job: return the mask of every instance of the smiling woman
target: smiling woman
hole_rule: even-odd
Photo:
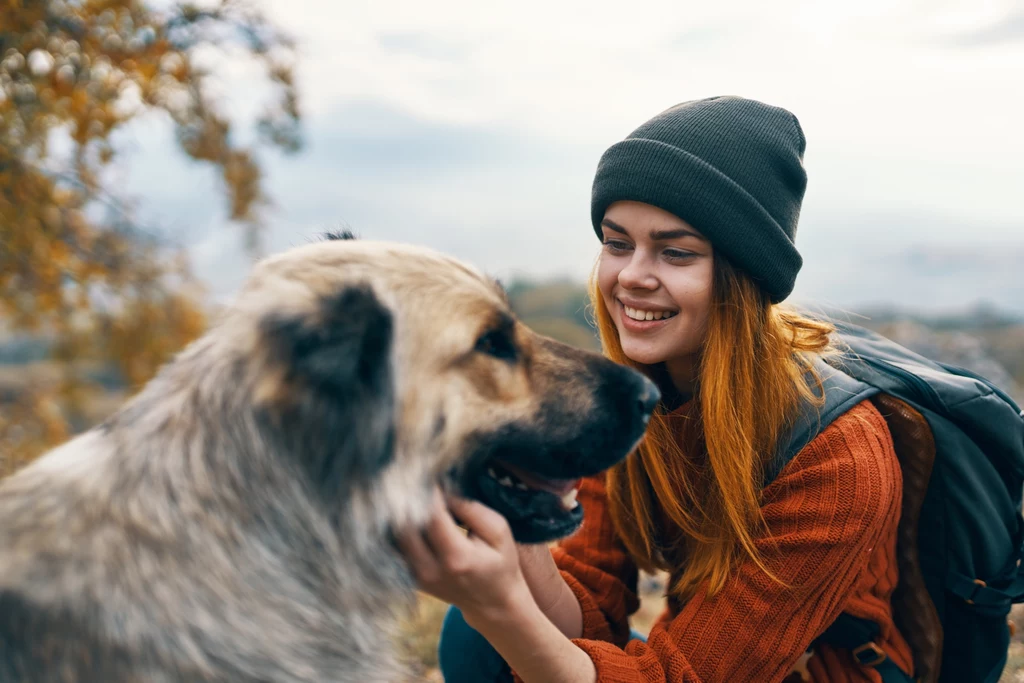
[[[550,552],[543,545],[521,546],[512,554],[500,517],[456,502],[438,518],[458,517],[477,544],[472,551],[447,553],[442,523],[433,540],[442,569],[423,587],[454,602],[442,633],[439,658],[446,681],[660,682],[764,682],[907,683],[913,665],[910,650],[894,621],[891,597],[898,578],[895,554],[902,481],[890,433],[878,409],[864,400],[825,427],[767,486],[764,477],[781,439],[805,405],[820,404],[816,362],[830,351],[831,326],[783,306],[803,263],[794,240],[807,177],[802,164],[805,140],[798,120],[787,110],[738,97],[719,97],[680,104],[654,117],[603,154],[594,182],[590,218],[603,245],[590,290],[604,351],[611,359],[642,371],[659,385],[661,397],[639,448],[604,474],[584,478],[577,494],[584,516],[582,529]],[[629,615],[636,611],[638,569],[669,573],[668,607],[644,642],[629,631]],[[854,645],[819,637],[843,612],[870,618],[879,631]],[[873,657],[856,659],[852,651],[870,647]]]

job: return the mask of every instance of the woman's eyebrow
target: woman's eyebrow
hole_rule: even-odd
[[[650,237],[652,241],[662,241],[687,237],[693,237],[704,241],[706,238],[692,230],[685,228],[678,228],[669,230],[655,230],[650,233]]]
[[[687,237],[694,237],[706,242],[706,238],[692,230],[685,228],[676,228],[668,230],[655,230],[650,233],[650,237],[652,241],[663,241]],[[602,226],[606,227],[614,231],[628,236],[628,232],[625,228],[611,220],[605,218],[602,222]]]
[[[613,221],[609,219],[605,218],[602,222],[602,226],[610,229],[614,231],[628,236],[628,231],[623,227]]]

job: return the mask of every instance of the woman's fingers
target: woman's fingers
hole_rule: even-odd
[[[458,605],[465,614],[479,614],[502,610],[530,595],[530,590],[523,579],[508,523],[499,514],[479,503],[462,499],[446,499],[436,490],[430,505],[429,518],[423,527],[403,531],[396,539],[399,550],[403,553],[420,588],[440,599]],[[453,513],[470,530],[468,536],[457,524]]]
[[[409,563],[415,578],[423,586],[436,588],[443,583],[464,575],[478,573],[481,569],[494,563],[497,558],[507,554],[517,567],[518,562],[508,524],[501,515],[480,503],[460,498],[445,499],[439,490],[435,490],[431,503],[429,520],[422,529],[407,529],[397,536],[397,545]],[[456,522],[456,516],[469,531],[468,537]]]
[[[424,538],[421,530],[417,528],[408,528],[397,535],[396,540],[399,549],[408,562],[414,578],[421,584],[429,584],[435,582],[440,578],[441,572],[440,562]]]
[[[468,530],[492,548],[499,549],[512,541],[511,532],[507,521],[497,512],[479,502],[463,498],[450,497],[447,502],[453,516],[463,523]]]
[[[463,564],[462,560],[472,551],[472,543],[458,526],[449,511],[443,495],[436,489],[431,505],[431,517],[424,530],[425,538],[437,556],[450,570],[457,569]]]

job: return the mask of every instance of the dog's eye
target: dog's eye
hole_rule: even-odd
[[[509,334],[503,330],[492,330],[483,334],[477,341],[475,347],[475,351],[492,356],[499,359],[511,362],[516,360],[517,356],[517,350]]]

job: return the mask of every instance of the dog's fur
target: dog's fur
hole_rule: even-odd
[[[537,336],[514,320],[500,287],[463,263],[425,249],[387,243],[333,240],[299,247],[258,264],[236,300],[208,333],[185,350],[111,419],[44,456],[0,484],[0,681],[130,682],[213,681],[283,682],[314,681],[373,682],[401,679],[391,648],[395,619],[415,595],[407,568],[391,542],[393,529],[423,523],[435,482],[488,501],[478,482],[487,463],[499,456],[549,477],[576,477],[602,470],[624,456],[638,440],[657,394],[648,379],[597,356]],[[571,531],[579,521],[553,520],[539,532],[525,518],[517,535],[541,538]]]

